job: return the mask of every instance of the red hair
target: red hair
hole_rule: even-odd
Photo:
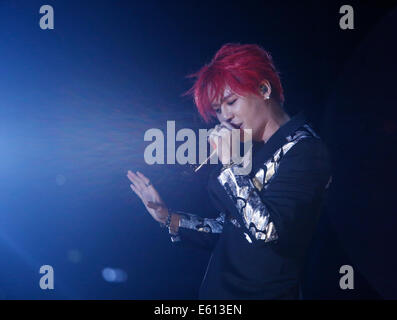
[[[222,97],[226,86],[228,86],[236,93],[243,96],[249,93],[259,94],[258,92],[260,83],[264,80],[268,80],[271,87],[271,97],[283,106],[284,100],[283,89],[280,80],[279,74],[274,65],[271,55],[258,45],[250,44],[243,45],[239,44],[225,44],[218,51],[210,63],[202,67],[198,72],[187,77],[196,77],[195,85],[185,94],[192,94],[194,98],[195,103],[200,114],[207,123],[211,117],[216,115],[210,104]]]

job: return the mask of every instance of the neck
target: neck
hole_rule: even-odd
[[[280,106],[279,108],[279,112],[275,112],[273,107],[269,113],[269,117],[264,129],[262,137],[263,142],[266,143],[275,132],[284,124],[290,120],[290,118],[287,113],[284,112]]]

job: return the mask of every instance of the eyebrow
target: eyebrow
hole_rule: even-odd
[[[231,96],[235,94],[232,92],[230,93],[222,98],[222,99],[220,104],[211,104],[211,107],[214,108],[221,105],[221,104]]]

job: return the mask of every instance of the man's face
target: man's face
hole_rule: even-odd
[[[259,94],[248,94],[245,96],[240,96],[233,92],[227,87],[224,91],[223,98],[216,101],[212,104],[220,123],[229,123],[233,127],[240,130],[240,137],[241,141],[244,141],[243,129],[252,129],[252,138],[254,141],[258,141],[262,140],[263,133],[266,122],[266,106],[263,97]]]

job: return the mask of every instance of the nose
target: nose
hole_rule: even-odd
[[[234,116],[233,114],[226,104],[223,104],[221,107],[222,117],[223,115],[224,121],[230,122],[233,118]]]

